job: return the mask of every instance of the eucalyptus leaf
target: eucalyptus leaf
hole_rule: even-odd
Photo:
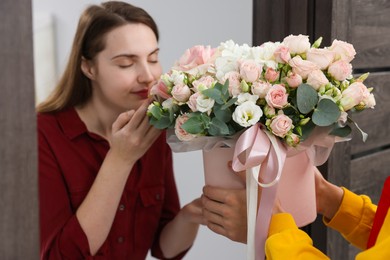
[[[202,120],[200,116],[192,116],[194,117],[190,117],[185,123],[184,122],[181,126],[182,129],[191,134],[199,134],[203,132],[204,132],[205,128]]]
[[[169,116],[163,115],[165,116],[161,116],[159,119],[153,118],[151,118],[149,122],[156,128],[159,129],[163,129],[170,128],[173,124]]]
[[[232,117],[230,109],[224,109],[224,106],[215,106],[213,110],[215,117],[224,122],[228,122],[230,121]]]
[[[208,130],[210,135],[215,136],[228,135],[229,133],[229,129],[226,123],[222,121],[215,117],[215,118],[212,119]]]
[[[202,91],[201,93],[206,96],[213,99],[219,104],[224,104],[224,102],[222,98],[222,94],[221,91],[214,87],[214,88],[207,89]]]
[[[338,126],[337,122],[332,130],[329,134],[332,135],[342,137],[346,137],[351,134],[352,130],[350,126],[347,125],[343,127]]]
[[[314,109],[318,102],[318,96],[317,92],[314,88],[307,84],[302,84],[298,87],[297,92],[297,104],[299,111],[303,114],[307,114],[311,112]]]
[[[239,98],[233,98],[231,99],[220,108],[223,110],[233,105],[238,99]]]
[[[299,126],[301,127],[301,141],[303,141],[307,139],[310,135],[314,129],[316,127],[312,121],[309,121],[308,123],[303,126]]]
[[[156,106],[152,106],[152,107],[149,111],[152,115],[154,118],[159,119],[161,118],[163,112],[161,108],[160,107],[155,105]]]
[[[336,122],[340,116],[341,112],[340,112],[339,108],[332,100],[324,98],[318,104],[316,108],[313,113],[312,118],[313,123],[318,126],[329,126]]]

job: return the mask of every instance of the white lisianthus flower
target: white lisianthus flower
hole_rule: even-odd
[[[169,98],[169,99],[164,100],[161,105],[162,105],[163,109],[167,110],[171,110],[172,109],[174,104],[173,102],[173,98]]]
[[[173,85],[183,84],[185,79],[185,77],[184,73],[176,70],[172,70],[172,73],[170,77],[170,81],[174,84]]]
[[[200,94],[196,99],[196,107],[198,111],[202,112],[206,112],[209,114],[210,114],[215,102],[215,100],[208,97],[202,94]]]
[[[247,93],[240,93],[237,97],[237,101],[235,103],[236,105],[240,105],[247,101],[252,101],[250,102],[256,103],[256,101],[257,101],[259,97],[258,95],[254,95]]]
[[[238,60],[232,57],[218,57],[215,61],[215,69],[216,79],[217,77],[218,81],[223,82],[226,74],[233,71],[237,71],[238,73],[239,67]]]
[[[263,114],[261,108],[251,101],[247,101],[241,104],[242,105],[237,106],[232,116],[233,120],[240,125],[244,127],[248,127],[256,124],[260,119]]]

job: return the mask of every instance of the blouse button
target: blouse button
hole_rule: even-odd
[[[119,206],[119,210],[122,211],[124,211],[125,207],[125,205],[124,204],[120,204]]]
[[[117,241],[119,242],[117,243],[123,243],[124,241],[124,237],[120,236],[122,237],[118,237]]]
[[[155,197],[157,199],[155,200],[160,200],[160,194],[158,192]]]

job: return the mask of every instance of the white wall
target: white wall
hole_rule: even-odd
[[[151,14],[158,24],[160,32],[160,56],[164,72],[168,70],[175,60],[179,58],[185,49],[197,44],[210,45],[215,48],[220,42],[232,39],[239,44],[246,43],[251,44],[252,26],[252,0],[243,1],[227,0],[198,0],[194,1],[172,0],[157,1],[153,0],[133,0],[128,2],[143,8]],[[56,68],[58,72],[62,72],[69,52],[79,15],[88,4],[102,2],[95,0],[33,0],[33,14],[44,13],[53,15],[54,21],[56,57]],[[182,205],[201,195],[201,191],[204,184],[202,157],[200,151],[174,154],[174,163],[176,180]],[[246,247],[242,244],[233,242],[212,232],[205,227],[202,227],[193,247],[185,258],[189,260],[228,259],[246,259]]]

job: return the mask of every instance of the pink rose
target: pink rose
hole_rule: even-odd
[[[252,94],[259,96],[259,98],[265,98],[266,95],[269,90],[272,86],[269,82],[261,81],[257,81],[252,84],[251,89]]]
[[[156,84],[151,87],[150,91],[150,95],[154,95],[159,96],[164,99],[168,99],[171,98],[171,97],[168,92],[168,88],[161,79]]]
[[[287,116],[283,114],[279,114],[281,115],[278,115],[272,119],[270,124],[269,127],[274,135],[284,138],[292,128],[292,120]]]
[[[179,61],[175,64],[174,68],[179,68],[179,70],[187,71],[202,65],[209,63],[210,60],[214,53],[215,53],[216,49],[212,49],[210,46],[206,46],[198,45],[186,50],[184,54],[180,57]]]
[[[364,103],[366,108],[374,108],[376,104],[376,101],[374,95],[371,93],[368,97],[363,100],[363,104]]]
[[[278,85],[273,85],[268,92],[265,98],[268,105],[274,108],[282,108],[286,105],[288,104],[288,94],[286,93],[286,89],[283,85],[277,84]]]
[[[287,75],[287,77],[285,77],[285,79],[287,83],[290,88],[296,88],[300,85],[302,84],[302,78],[299,74],[289,71]]]
[[[182,141],[190,141],[196,137],[196,135],[191,134],[185,131],[181,126],[189,119],[187,115],[185,114],[178,117],[177,118],[175,124],[175,133],[179,140]]]
[[[313,87],[314,89],[318,91],[319,88],[329,83],[329,81],[322,71],[320,70],[313,70],[308,76],[306,83]]]
[[[289,61],[289,64],[292,68],[292,72],[299,74],[302,78],[303,79],[307,79],[308,75],[309,74],[313,71],[319,69],[317,65],[315,63],[305,60],[303,60],[300,56],[296,56]]]
[[[334,52],[335,52],[335,59],[337,60],[342,59],[340,60],[344,60],[347,62],[351,62],[354,58],[356,54],[356,52],[352,44],[342,41],[338,40],[334,40],[332,44],[328,49]]]
[[[320,70],[324,70],[328,68],[330,64],[334,61],[335,55],[336,54],[332,51],[327,49],[323,49],[311,48],[307,53],[307,60],[312,62],[316,64],[319,68]]]
[[[201,90],[210,88],[214,85],[215,81],[213,77],[209,76],[204,76],[200,78],[199,79],[192,82],[193,88],[194,86],[194,91],[197,92],[201,89]]]
[[[339,81],[342,81],[352,74],[352,65],[348,62],[344,60],[338,60],[330,65],[328,69],[328,73],[335,79]]]
[[[279,77],[279,72],[275,70],[274,69],[269,67],[266,71],[264,76],[267,81],[272,82],[276,81]]]
[[[291,57],[288,46],[281,45],[275,50],[274,55],[276,62],[284,64],[289,62],[288,61],[292,58]]]
[[[283,45],[287,46],[288,47],[291,54],[299,54],[306,53],[310,48],[309,36],[298,34],[300,35],[290,35],[283,39]]]
[[[350,85],[342,92],[342,96],[340,100],[340,105],[343,107],[344,111],[347,111],[354,107],[364,100],[370,97],[370,93],[365,85],[361,82],[355,82]]]
[[[178,101],[181,102],[186,102],[189,98],[191,96],[191,92],[190,88],[186,85],[182,83],[180,84],[178,84],[173,87],[171,93],[173,98]]]
[[[288,145],[292,147],[296,147],[300,142],[300,137],[297,135],[293,133],[286,135],[286,141]]]
[[[229,80],[229,92],[231,96],[235,97],[242,92],[240,87],[241,79],[240,73],[239,73],[236,71],[231,71],[227,73],[226,73],[224,77],[224,81]]]
[[[196,112],[198,111],[197,106],[197,99],[199,95],[200,97],[201,93],[202,92],[197,92],[193,94],[192,94],[189,99],[187,103],[192,112]]]
[[[253,82],[257,80],[260,77],[262,68],[255,62],[251,60],[246,60],[242,62],[241,62],[239,71],[242,78],[243,79],[247,82]]]

